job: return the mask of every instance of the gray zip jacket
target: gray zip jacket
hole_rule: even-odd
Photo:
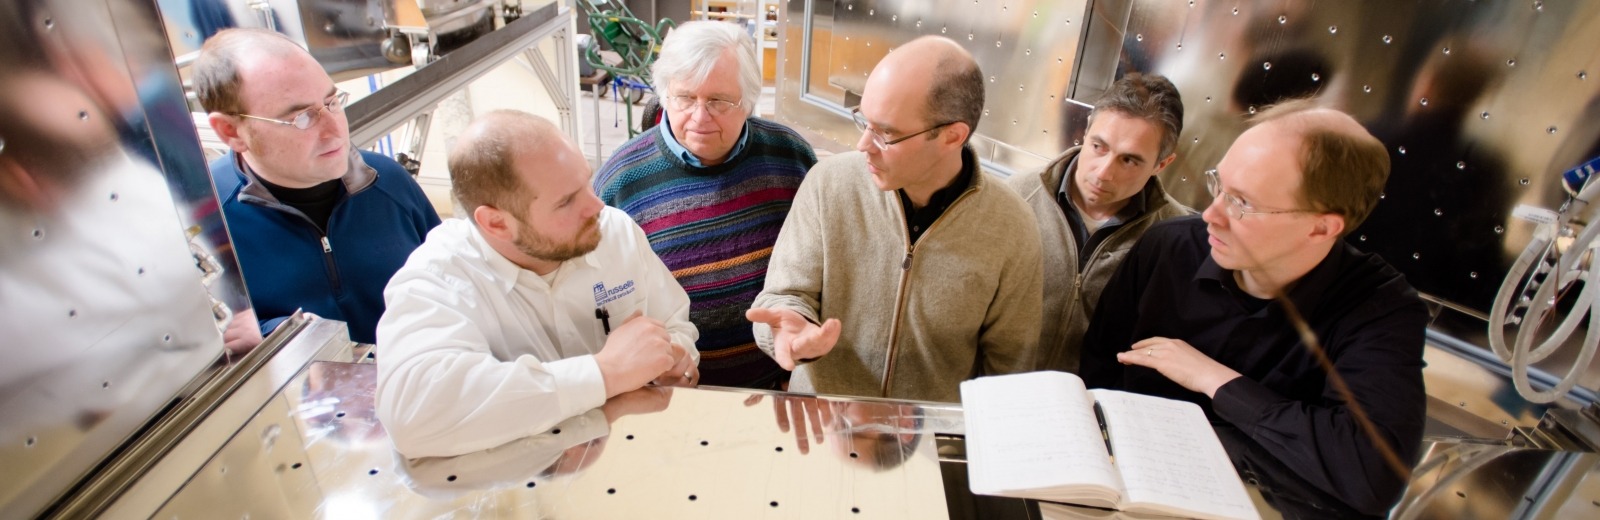
[[[1150,226],[1163,220],[1196,213],[1165,193],[1158,179],[1152,178],[1136,197],[1143,197],[1145,211],[1117,228],[1091,252],[1082,269],[1078,269],[1080,248],[1062,208],[1056,201],[1057,193],[1081,147],[1072,147],[1037,174],[1016,174],[1005,182],[1019,194],[1034,211],[1043,250],[1043,315],[1036,369],[1077,373],[1083,336],[1090,322],[1102,291],[1131,248]]]
[[[960,381],[976,376],[1030,371],[1039,334],[1042,272],[1037,228],[1032,213],[1018,196],[978,168],[966,190],[911,247],[903,208],[897,193],[874,187],[862,153],[852,152],[823,159],[806,175],[776,242],[763,289],[753,306],[790,309],[818,323],[837,317],[843,326],[839,341],[829,353],[794,370],[790,391],[958,403]],[[774,336],[766,324],[753,325],[757,345],[771,356]]]

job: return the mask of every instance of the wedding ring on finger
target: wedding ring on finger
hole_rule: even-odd
[[[1150,348],[1148,349],[1147,350],[1147,356],[1152,357],[1154,357],[1156,350],[1155,348]]]

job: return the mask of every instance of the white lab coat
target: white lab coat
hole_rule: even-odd
[[[551,284],[533,272],[520,268],[491,248],[473,223],[451,218],[433,230],[391,280],[384,293],[387,309],[377,325],[377,413],[398,450],[408,457],[449,456],[482,450],[545,431],[562,421],[605,403],[605,385],[593,355],[602,349],[607,336],[594,311],[601,305],[608,311],[613,329],[635,310],[665,323],[674,343],[687,349],[698,360],[696,328],[688,321],[689,297],[650,247],[642,229],[622,211],[606,206],[598,217],[602,238],[596,250],[560,265]]]

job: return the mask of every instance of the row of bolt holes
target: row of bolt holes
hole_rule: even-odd
[[[1558,127],[1553,125],[1546,128],[1546,133],[1552,135],[1558,133]],[[1576,77],[1581,81],[1587,79],[1588,75],[1586,71],[1579,70]],[[1362,85],[1363,94],[1370,94],[1373,90],[1371,85]],[[1309,76],[1313,82],[1320,82],[1320,73],[1313,73]],[[1491,114],[1487,111],[1483,111],[1479,114],[1481,119],[1488,120]],[[1418,100],[1420,105],[1427,106],[1430,102],[1428,98],[1424,97]],[[1258,109],[1254,106],[1248,106],[1248,114],[1256,114]],[[1262,62],[1263,69],[1268,70],[1272,68],[1271,62]],[[997,83],[997,77],[992,75],[988,78],[990,83]],[[1020,93],[1026,90],[1026,86],[1019,84],[1017,89]],[[1508,66],[1516,66],[1515,58],[1508,60]],[[1014,127],[1019,124],[1019,120],[1015,118],[1011,122]],[[1056,95],[1052,94],[1048,97],[1052,101],[1056,100]],[[1212,97],[1208,96],[1204,101],[1208,103],[1212,102]],[[982,115],[986,116],[990,115],[990,110],[986,109]],[[1451,51],[1446,47],[1443,52],[1448,55]],[[1219,52],[1219,59],[1225,59],[1225,55]],[[1058,57],[1058,63],[1062,63],[1064,58]],[[1198,143],[1200,138],[1196,137],[1193,142]],[[1183,44],[1179,43],[1177,47],[1181,50]],[[844,65],[843,69],[848,71],[848,65]],[[1031,48],[1025,52],[1031,55]],[[1042,132],[1048,135],[1048,129]],[[851,38],[845,37],[846,42]],[[1142,40],[1142,34],[1138,37]],[[871,47],[870,42],[866,46]]]
[[[32,237],[36,239],[42,239],[45,234],[44,229],[36,229],[32,231]],[[33,447],[37,442],[37,438],[30,436],[25,440],[25,447]],[[110,201],[116,202],[121,198],[117,193],[111,192],[108,197]],[[68,317],[73,318],[77,317],[78,313],[76,309],[68,309]],[[140,276],[144,275],[146,271],[142,266],[136,269],[136,274]],[[53,22],[47,17],[45,21],[47,29],[53,27]],[[163,335],[163,342],[171,342],[171,334]],[[110,385],[109,381],[102,381],[102,389],[108,389]],[[87,119],[87,112],[80,111],[80,119]]]
[[[525,487],[531,489],[536,487],[536,482],[530,481],[526,483]],[[692,494],[686,498],[690,501],[698,501],[698,495]],[[446,477],[446,481],[453,482],[458,478],[454,474]],[[613,495],[617,492],[616,488],[607,488],[607,495]],[[368,470],[369,475],[377,475],[380,471],[375,468]],[[769,506],[775,508],[780,506],[779,501],[770,501]],[[1457,490],[1456,495],[1461,498],[1466,498],[1466,494],[1462,491]],[[297,470],[302,467],[302,464],[297,462],[290,467]],[[859,507],[851,507],[851,513],[860,513]],[[1593,505],[1600,507],[1600,501],[1591,501]],[[223,468],[221,472],[226,474],[226,468]],[[782,451],[780,446],[777,451]],[[702,441],[702,445],[705,445],[705,441]],[[855,457],[854,452],[851,457]]]
[[[44,229],[34,229],[31,236],[36,239],[42,239],[45,234]],[[120,196],[113,191],[108,197],[110,201],[115,202],[119,200]],[[75,309],[68,309],[68,318],[74,318],[78,316],[78,311]],[[139,266],[136,270],[136,276],[142,276],[146,274],[146,269]],[[163,335],[163,342],[171,342],[171,334]],[[104,381],[101,388],[109,388],[109,383]]]
[[[1386,45],[1394,42],[1391,35],[1383,35],[1380,40]],[[1338,25],[1329,25],[1328,32],[1335,36],[1338,32]],[[1288,19],[1286,15],[1280,15],[1277,20],[1282,25],[1287,23]],[[1536,11],[1542,11],[1542,2],[1536,2],[1532,5]],[[995,44],[997,48],[1002,47],[1004,43],[1000,40],[996,40]],[[1136,34],[1136,40],[1142,42],[1144,38],[1142,34]],[[1236,16],[1240,13],[1238,7],[1232,10],[1232,15]],[[897,22],[899,15],[891,15],[891,22]],[[941,26],[941,34],[947,33],[948,26]],[[1507,62],[1508,66],[1515,66],[1516,60],[1512,59]],[[974,34],[970,32],[967,36],[968,41],[974,40]],[[1446,46],[1442,51],[1448,55],[1452,51]],[[875,9],[868,11],[868,16],[875,16]],[[919,20],[914,23],[917,28],[921,27],[922,22]],[[1181,42],[1176,44],[1177,49],[1182,50],[1183,46]],[[1038,18],[1038,13],[1035,9],[1032,14],[1033,18]],[[853,11],[854,4],[847,6],[847,10]],[[1070,25],[1071,20],[1067,19],[1063,25]],[[1002,6],[1002,11],[1007,11],[1009,6]],[[1191,8],[1195,5],[1192,0],[1188,3]],[[1580,80],[1587,75],[1580,72]],[[1219,59],[1224,58],[1223,54],[1219,52]],[[1025,52],[1031,56],[1031,48]],[[1269,70],[1271,64],[1264,64]],[[974,0],[974,5],[979,4],[978,0]],[[1318,79],[1313,75],[1314,82]],[[847,42],[850,37],[846,37]],[[1058,57],[1058,62],[1062,61]]]
[[[1385,46],[1394,43],[1394,38],[1386,34],[1381,39]],[[1578,80],[1587,80],[1589,73],[1585,70],[1578,70]],[[1328,26],[1328,35],[1339,34],[1339,26]],[[1517,58],[1506,59],[1506,67],[1517,67]],[[1322,82],[1322,74],[1312,74],[1309,79],[1313,82]],[[1262,69],[1272,70],[1272,62],[1264,60],[1261,64]],[[1373,89],[1370,85],[1362,85],[1362,92],[1370,94]],[[1278,24],[1286,24],[1289,16],[1278,16]],[[1144,34],[1134,34],[1133,39],[1144,43]],[[939,27],[939,34],[949,33],[949,27]],[[1031,57],[1035,50],[1022,50],[1022,54]],[[1227,59],[1227,53],[1216,53],[1217,59]],[[975,36],[969,31],[965,39],[971,42]],[[995,49],[1003,45],[1003,40],[995,40]],[[1180,42],[1176,43],[1179,51],[1184,50],[1184,43]],[[1543,5],[1534,5],[1534,10],[1544,11]],[[1450,46],[1444,46],[1443,53],[1450,54]],[[1427,106],[1427,98],[1421,98],[1421,106]],[[898,14],[894,14],[889,21],[898,21]],[[1056,62],[1064,62],[1064,58],[1056,55]],[[1015,90],[1024,91],[1024,85],[1018,85]],[[1250,114],[1256,114],[1256,107],[1250,107]],[[989,76],[989,83],[995,83],[994,75]],[[1550,126],[1549,133],[1555,134],[1555,126]],[[874,10],[869,10],[867,17],[878,12]],[[917,24],[918,30],[923,25],[919,18]],[[1483,112],[1482,117],[1488,119],[1488,112]],[[1038,18],[1038,11],[1034,11],[1034,18]],[[850,37],[845,37],[845,42],[850,42]],[[1016,120],[1011,120],[1011,125],[1016,125]],[[1236,7],[1234,13],[1237,17],[1238,11]],[[983,115],[990,115],[985,109]],[[1194,6],[1194,2],[1190,2],[1188,6]],[[850,70],[850,66],[845,66],[845,70]],[[1206,102],[1210,102],[1212,98],[1206,98]],[[854,10],[854,6],[850,5],[850,10]],[[868,41],[866,46],[873,46]],[[1056,95],[1049,98],[1056,99]],[[1006,10],[1004,5],[1001,10]]]
[[[380,470],[376,468],[368,469],[368,476],[375,476],[379,474]],[[446,477],[446,481],[451,482],[457,481],[457,475],[450,475]],[[525,487],[531,489],[536,487],[536,482],[530,481],[526,483]],[[607,488],[607,495],[613,495],[617,493],[616,488]],[[689,501],[697,501],[699,496],[692,494],[687,497]],[[293,469],[298,469],[302,467],[302,463],[297,462],[290,466]],[[780,506],[779,501],[770,501],[769,505],[775,508]],[[860,513],[859,507],[851,507],[851,513]],[[561,431],[560,429],[553,429],[551,435],[559,435]],[[852,458],[858,458],[859,454],[856,452],[852,452],[848,455]],[[709,441],[701,440],[700,446],[709,446]],[[783,447],[779,446],[774,448],[776,452],[784,452]],[[634,440],[635,436],[631,434],[626,436],[626,440]],[[345,412],[337,412],[336,417],[345,417]],[[225,474],[227,470],[225,466],[220,471]]]
[[[368,471],[369,476],[375,476],[380,472],[376,467]],[[536,482],[530,481],[525,484],[526,488],[531,489],[536,487]],[[617,493],[616,488],[607,488],[607,495],[613,495]],[[690,501],[697,501],[699,496],[692,494],[686,498]],[[780,506],[779,501],[770,501],[769,506],[775,508]],[[457,480],[457,475],[450,475],[445,478],[450,482]],[[296,462],[290,467],[293,469],[298,469],[302,467],[302,463]],[[1466,494],[1462,491],[1457,490],[1456,495],[1461,498],[1465,498]],[[859,507],[851,507],[851,513],[860,513]],[[701,446],[708,446],[710,442],[701,440]],[[1593,505],[1600,507],[1600,501],[1591,501]],[[853,458],[858,457],[857,453],[853,452],[849,455]],[[783,451],[782,447],[776,447],[775,450],[779,452]],[[630,434],[626,438],[631,440],[635,437]],[[552,431],[553,434],[559,434],[559,429]],[[221,473],[226,473],[226,467],[221,469]],[[1506,422],[1502,420],[1502,425]],[[32,438],[29,439],[31,445]],[[342,417],[343,413],[338,414]]]

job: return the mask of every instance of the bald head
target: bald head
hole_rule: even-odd
[[[1252,126],[1247,132],[1298,135],[1301,148],[1298,152],[1302,175],[1300,199],[1308,206],[1323,211],[1341,215],[1345,221],[1344,233],[1348,234],[1361,224],[1376,204],[1386,184],[1390,169],[1389,156],[1384,145],[1351,116],[1338,110],[1316,106],[1312,101],[1301,99],[1278,104],[1266,110],[1251,121]]]
[[[924,115],[924,121],[928,126],[952,122],[965,123],[968,134],[975,130],[982,115],[984,99],[984,83],[981,70],[971,55],[955,41],[941,36],[922,36],[896,48],[880,61],[869,77],[866,89],[893,89],[903,93],[899,98],[905,103],[918,105]]]
[[[280,33],[260,28],[233,28],[221,31],[205,41],[194,64],[194,82],[197,96],[203,108],[208,112],[235,114],[248,112],[241,97],[244,73],[251,65],[276,57],[301,57],[315,61],[299,44]]]
[[[452,179],[452,187],[460,203],[469,213],[480,205],[515,212],[535,197],[534,188],[523,182],[516,170],[518,158],[546,156],[551,147],[571,147],[562,131],[548,120],[528,113],[514,110],[497,110],[484,115],[472,123],[459,138],[449,153],[448,166]]]

